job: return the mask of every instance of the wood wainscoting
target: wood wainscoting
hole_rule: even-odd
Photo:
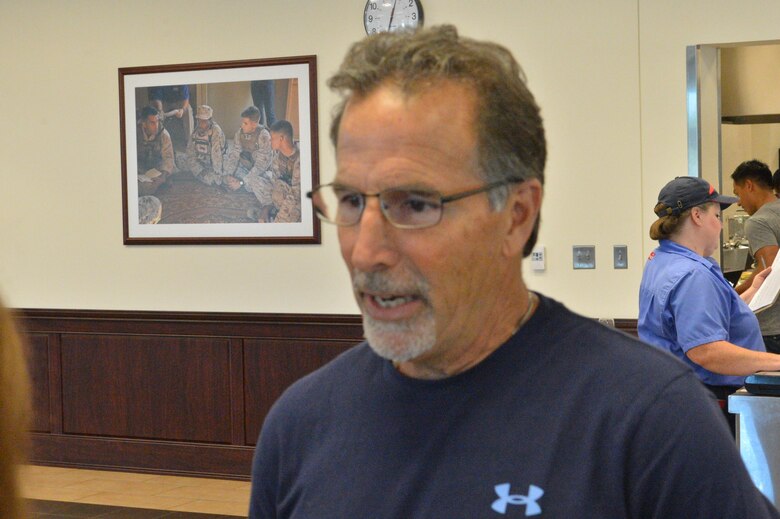
[[[37,464],[240,479],[249,478],[254,446],[263,421],[272,404],[288,386],[363,339],[360,316],[335,315],[155,312],[27,309],[16,311],[28,340],[34,407],[31,461]],[[636,320],[617,319],[614,327],[636,335]]]
[[[244,479],[249,477],[253,450],[263,420],[274,401],[292,382],[321,366],[362,339],[360,316],[56,310],[29,309],[17,311],[28,342],[34,406],[31,461],[38,464]]]

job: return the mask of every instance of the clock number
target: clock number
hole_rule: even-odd
[[[414,0],[409,0],[408,7],[413,7],[414,5]]]
[[[372,2],[370,5],[370,9],[372,10],[376,10],[377,8],[377,4],[376,2]]]
[[[368,21],[371,22],[373,22],[373,16],[371,15],[368,16]]]
[[[417,14],[415,11],[411,16],[412,20],[417,20]]]

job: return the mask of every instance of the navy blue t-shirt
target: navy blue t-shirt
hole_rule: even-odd
[[[751,482],[715,401],[686,366],[667,354],[598,323],[573,314],[558,303],[543,297],[533,317],[507,342],[471,370],[443,380],[430,381],[407,378],[363,343],[290,387],[271,410],[263,427],[254,460],[250,518],[428,518],[535,517],[580,518],[749,518],[780,517]]]

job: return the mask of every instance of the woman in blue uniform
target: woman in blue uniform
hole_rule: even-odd
[[[711,256],[719,247],[722,225],[720,217],[721,210],[736,202],[737,198],[720,195],[706,180],[692,177],[677,177],[661,189],[654,211],[659,218],[650,227],[650,237],[660,244],[651,254],[645,267],[640,288],[638,332],[642,340],[670,352],[690,366],[705,385],[716,395],[733,430],[733,416],[726,412],[726,397],[743,385],[745,376],[763,370],[780,370],[780,356],[766,352],[757,319],[747,304],[770,271],[765,270],[757,276],[761,281],[739,296],[723,275],[719,266]]]

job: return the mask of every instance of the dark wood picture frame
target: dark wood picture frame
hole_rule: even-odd
[[[319,183],[316,55],[217,62],[118,68],[119,84],[123,222],[124,245],[171,244],[321,244],[319,222],[305,193]],[[191,133],[197,126],[197,110],[199,105],[209,105],[213,114],[213,121],[222,127],[226,145],[223,157],[225,163],[241,128],[243,109],[256,104],[263,104],[260,108],[261,125],[268,127],[274,119],[290,121],[300,160],[300,177],[297,191],[290,177],[276,178],[272,167],[267,170],[266,193],[274,190],[274,200],[278,200],[277,188],[285,194],[285,210],[281,211],[278,204],[262,205],[261,196],[244,183],[234,191],[222,181],[229,172],[211,175],[221,180],[204,180],[192,171]],[[167,132],[169,145],[174,151],[174,171],[165,173],[166,182],[159,182],[157,168],[146,169],[149,163],[139,148],[138,141],[145,138],[140,127],[142,108],[154,104],[160,111],[159,134]],[[255,88],[266,95],[267,102],[257,98]],[[159,188],[150,193],[149,183],[159,183]],[[274,184],[286,180],[289,187]]]

